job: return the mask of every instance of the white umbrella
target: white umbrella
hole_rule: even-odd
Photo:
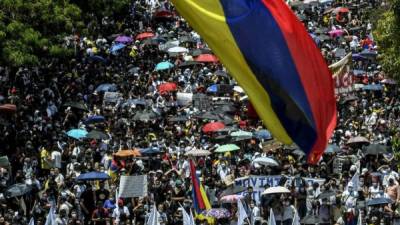
[[[244,93],[244,91],[242,87],[238,86],[234,86],[233,90],[239,93]]]
[[[253,163],[255,163],[266,166],[279,166],[279,164],[275,159],[268,157],[259,157],[255,159],[254,158]]]
[[[275,194],[290,193],[290,189],[289,191],[287,188],[280,186],[276,186],[278,187],[271,187],[265,190],[262,194],[262,195],[271,194]]]
[[[188,49],[183,47],[177,46],[178,47],[173,47],[168,49],[168,52],[171,53],[186,53],[190,51]]]
[[[196,156],[194,157],[207,156],[211,154],[211,152],[210,151],[201,149],[194,149],[192,150],[191,150],[185,153],[186,156]]]

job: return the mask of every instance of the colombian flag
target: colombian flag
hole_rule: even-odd
[[[204,210],[212,209],[203,186],[200,182],[198,177],[196,174],[196,170],[194,164],[192,160],[190,160],[190,169],[192,184],[192,190],[193,204],[197,214],[201,213]]]
[[[314,164],[318,162],[336,125],[336,105],[332,76],[320,52],[302,24],[282,0],[172,0],[177,10],[204,39],[237,81],[244,88],[261,119],[274,136],[285,144],[290,144],[294,141],[308,156],[308,162]]]

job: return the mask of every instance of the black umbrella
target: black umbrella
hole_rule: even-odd
[[[234,185],[235,186],[231,186],[226,189],[220,194],[220,198],[226,196],[236,194],[244,191],[248,188],[242,186],[238,186]]]
[[[344,103],[342,104],[353,101],[358,100],[358,97],[353,95],[349,95],[351,96],[347,96],[343,99],[342,103]]]
[[[209,49],[196,49],[194,50],[189,52],[189,55],[196,56],[198,56],[202,54],[212,54],[212,51]]]
[[[87,111],[88,111],[88,109],[86,105],[82,102],[68,102],[64,104],[64,106],[73,108],[82,110]]]
[[[377,144],[372,144],[368,146],[365,149],[365,154],[368,155],[375,155],[387,153],[387,151],[388,147],[383,145]]]
[[[7,188],[8,189],[4,192],[4,196],[7,198],[17,197],[20,196],[24,195],[32,190],[31,186],[26,184],[18,183],[19,184],[15,184]]]
[[[188,43],[196,43],[196,41],[192,38],[188,36],[182,36],[180,39],[179,37],[180,43],[190,42]]]
[[[197,115],[193,116],[196,118],[200,119],[215,120],[219,120],[220,118],[221,117],[217,114],[213,112],[207,111],[208,112],[201,113]]]
[[[221,70],[217,70],[214,74],[217,76],[219,76],[227,78],[229,77],[227,73],[226,72]]]
[[[230,104],[225,104],[227,105],[222,105],[217,107],[214,112],[221,113],[225,113],[230,112],[230,113],[238,111],[237,110],[237,108]]]
[[[186,61],[180,64],[179,65],[178,67],[188,67],[202,64],[202,63],[194,61]]]
[[[100,131],[94,130],[90,132],[86,135],[86,138],[90,139],[105,140],[109,138],[108,135],[107,135],[104,133]]]

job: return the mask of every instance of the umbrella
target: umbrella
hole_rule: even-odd
[[[343,35],[344,31],[340,29],[335,29],[337,30],[332,30],[328,32],[331,38],[332,37],[339,37]]]
[[[275,159],[268,157],[259,157],[255,159],[254,158],[253,163],[261,164],[260,165],[275,167],[273,166],[279,166],[279,164]]]
[[[211,122],[213,123],[208,123],[203,126],[202,129],[203,132],[206,133],[214,132],[222,129],[225,128],[225,124],[221,122]]]
[[[117,91],[117,86],[115,84],[105,83],[100,85],[95,89],[95,92],[113,92]]]
[[[196,157],[207,156],[211,154],[211,152],[207,150],[199,149],[194,149],[192,150],[191,150],[185,153],[186,156],[194,156]]]
[[[157,154],[160,153],[160,149],[157,147],[151,147],[147,148],[139,149],[140,153],[143,155]]]
[[[94,62],[108,63],[107,62],[107,60],[101,56],[97,55],[93,55],[95,56],[90,56],[89,59],[90,60]]]
[[[82,102],[68,102],[64,104],[64,106],[73,108],[83,110],[88,111],[88,109],[86,105]]]
[[[147,104],[145,100],[143,99],[129,99],[120,106],[122,107],[128,107],[140,105],[146,106]]]
[[[255,131],[254,133],[254,137],[258,139],[272,139],[271,133],[267,130],[266,129],[262,129],[262,130]]]
[[[172,63],[168,62],[164,61],[166,62],[161,62],[156,65],[155,70],[158,71],[170,69],[174,67],[174,65]]]
[[[89,172],[81,174],[77,177],[77,180],[82,180],[86,181],[93,180],[105,180],[110,179],[110,176],[107,174],[103,172],[99,172],[93,171],[95,172]]]
[[[392,203],[392,200],[388,198],[376,198],[374,199],[368,200],[367,202],[367,206],[374,206],[388,204]]]
[[[188,49],[183,47],[177,46],[178,47],[173,47],[168,49],[168,53],[187,53],[188,51]]]
[[[302,223],[300,224],[318,224],[323,222],[321,218],[315,215],[307,215],[307,216],[303,218],[300,222]]]
[[[343,99],[342,103],[346,103],[352,101],[358,100],[358,97],[353,95],[349,95],[351,96],[347,96]]]
[[[159,10],[154,13],[154,18],[163,19],[172,19],[174,15],[171,11],[165,10]]]
[[[359,54],[362,56],[368,58],[374,58],[376,57],[378,53],[375,51],[373,51],[366,49],[364,50]]]
[[[196,41],[192,38],[189,36],[183,36],[179,38],[179,41],[182,43],[188,42],[191,43],[196,43]]]
[[[190,119],[186,116],[174,116],[176,117],[171,117],[167,119],[169,122],[183,122],[188,120]]]
[[[137,112],[133,118],[133,120],[138,121],[144,121],[144,122],[156,119],[158,118],[158,115],[154,112],[151,110],[143,110],[145,111]]]
[[[358,61],[368,60],[367,59],[367,58],[359,54],[352,54],[352,59]]]
[[[365,154],[368,155],[375,155],[387,153],[388,147],[383,145],[377,144],[372,144],[368,146],[365,149]]]
[[[350,138],[347,143],[348,144],[356,144],[360,143],[362,144],[366,144],[370,143],[368,139],[364,137],[360,136],[355,137],[351,138]]]
[[[7,188],[8,189],[4,192],[4,196],[7,198],[9,198],[21,196],[26,194],[32,190],[31,186],[26,184],[21,183],[17,183]]]
[[[379,83],[386,84],[396,84],[397,82],[395,80],[391,79],[384,79]]]
[[[329,144],[325,150],[325,153],[335,153],[340,151],[340,148],[336,145]]]
[[[186,61],[184,62],[178,65],[180,66],[177,67],[186,67],[198,65],[202,65],[201,64],[200,62],[192,61]]]
[[[178,90],[177,89],[177,87],[176,83],[170,82],[166,83],[160,84],[157,88],[160,93],[161,94],[165,94],[170,92]]]
[[[220,196],[221,198],[225,196],[227,196],[237,194],[242,192],[246,190],[247,190],[247,188],[242,186],[231,186],[227,188],[220,194]]]
[[[160,38],[147,38],[149,39],[146,39],[141,43],[146,46],[150,45],[157,46],[161,43],[166,41],[164,40],[166,39]]]
[[[222,105],[218,107],[214,110],[214,112],[219,113],[225,114],[226,113],[232,113],[237,111],[237,108],[234,106],[230,104],[224,104],[226,105]]]
[[[10,166],[10,160],[9,162],[8,156],[0,156],[0,167],[6,167]]]
[[[248,132],[241,130],[233,132],[229,135],[232,137],[249,137],[251,138],[253,134],[250,132]]]
[[[141,40],[154,37],[155,36],[154,33],[148,32],[143,32],[145,33],[138,34],[135,39],[137,40]]]
[[[325,191],[319,195],[318,198],[319,199],[329,199],[331,197],[336,195],[337,194],[333,191]]]
[[[240,149],[240,147],[234,144],[224,144],[226,145],[222,145],[217,148],[214,152],[217,153],[221,153],[235,151]]]
[[[179,46],[180,42],[176,40],[174,41],[169,41],[164,44],[159,46],[159,49],[163,51],[166,51],[171,48]]]
[[[207,88],[207,92],[212,93],[217,93],[218,91],[218,84],[214,84],[212,85]]]
[[[127,46],[121,43],[117,43],[117,44],[112,45],[110,49],[110,52],[115,55],[117,52],[118,51],[126,47]]]
[[[211,54],[202,54],[198,56],[197,56],[195,60],[195,61],[200,62],[209,62],[213,63],[218,62],[218,58],[215,55]]]
[[[134,150],[120,150],[112,155],[115,155],[113,156],[122,157],[136,157],[141,156],[141,152],[137,149],[132,149]]]
[[[133,40],[131,37],[123,35],[122,35],[120,36],[119,36],[114,40],[115,42],[124,43],[131,43]]]
[[[206,215],[204,216],[208,217],[212,217],[217,219],[228,218],[232,215],[230,213],[227,209],[223,208],[211,208],[213,209],[205,210],[200,214]]]
[[[214,112],[207,111],[199,114],[193,117],[200,119],[215,120],[220,120],[221,118],[222,117],[218,115],[218,114]]]
[[[94,139],[101,140],[105,140],[109,138],[108,135],[107,135],[104,133],[100,131],[94,130],[90,132],[86,135],[87,140],[88,139]]]
[[[212,54],[212,51],[209,49],[194,49],[196,50],[192,50],[192,51],[188,53],[191,55],[195,57],[200,55],[203,54]]]
[[[219,200],[223,203],[237,203],[237,201],[243,199],[244,196],[240,195],[226,195],[228,196],[224,196]]]
[[[87,118],[84,122],[86,124],[96,123],[100,123],[105,122],[105,117],[100,115],[93,115],[95,116],[91,116]]]
[[[4,105],[0,105],[0,111],[5,112],[10,112],[12,113],[16,112],[17,108],[15,104],[2,104]]]
[[[81,129],[72,129],[67,132],[67,136],[72,137],[70,138],[80,139],[86,137],[86,135],[89,133],[85,130]]]
[[[336,8],[331,12],[336,13],[348,13],[349,11],[349,9],[345,7],[338,7]]]
[[[271,194],[277,194],[290,193],[290,190],[285,187],[279,186],[275,187],[271,187],[266,189],[262,194],[262,195]]]
[[[379,84],[369,84],[371,85],[366,85],[362,88],[363,90],[374,91],[379,91],[383,90],[383,86]]]

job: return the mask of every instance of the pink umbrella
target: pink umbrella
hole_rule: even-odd
[[[344,32],[344,31],[340,29],[335,29],[337,30],[333,30],[329,31],[329,36],[330,34],[331,38],[338,37],[342,36]]]
[[[238,195],[228,195],[223,197],[219,200],[223,203],[235,203],[239,200],[243,199],[244,196]]]

